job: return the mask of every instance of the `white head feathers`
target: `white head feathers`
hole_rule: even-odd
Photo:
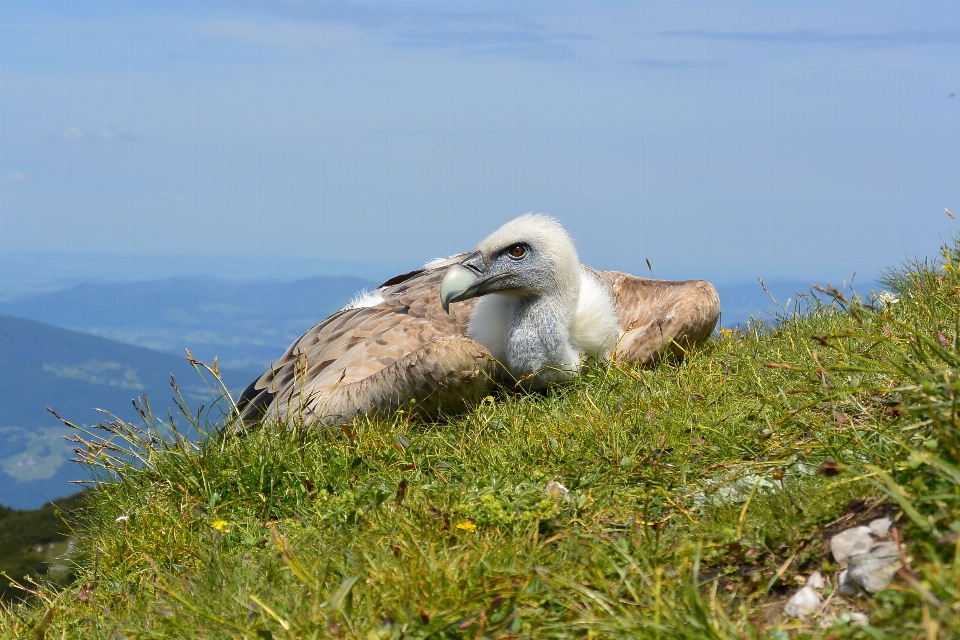
[[[471,319],[468,335],[487,347],[515,377],[535,374],[534,386],[573,375],[579,367],[582,357],[606,358],[615,345],[620,333],[618,320],[610,294],[596,277],[581,267],[573,241],[557,220],[541,214],[526,214],[505,224],[477,245],[476,249],[488,261],[508,248],[519,244],[529,248],[528,255],[516,266],[524,272],[523,287],[483,296],[479,299]]]
[[[572,261],[573,266],[578,264],[578,257],[572,238],[557,220],[544,214],[536,213],[527,213],[504,224],[477,245],[475,249],[485,253],[521,240],[536,245],[547,255],[560,260]]]

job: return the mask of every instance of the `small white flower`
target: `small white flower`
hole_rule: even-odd
[[[876,297],[878,303],[883,306],[888,307],[894,304],[897,304],[900,300],[892,292],[883,290]]]
[[[130,517],[127,515],[123,515],[116,518],[115,522],[120,523],[129,521]]]

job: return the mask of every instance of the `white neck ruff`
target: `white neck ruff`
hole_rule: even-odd
[[[580,267],[580,291],[575,311],[569,327],[556,327],[557,332],[567,334],[571,354],[577,354],[577,362],[557,362],[550,365],[576,371],[584,359],[607,360],[622,334],[612,298],[605,286],[591,273]],[[507,343],[510,318],[514,316],[513,309],[519,302],[510,296],[499,294],[489,294],[478,299],[468,326],[468,337],[482,344],[514,375],[518,374],[507,360]]]

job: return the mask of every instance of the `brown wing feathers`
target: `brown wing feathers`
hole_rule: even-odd
[[[486,382],[478,379],[483,372],[495,373],[494,361],[484,347],[466,338],[466,324],[473,304],[458,305],[448,316],[439,304],[438,290],[445,268],[408,273],[390,281],[383,291],[384,301],[371,307],[344,310],[336,313],[314,327],[297,340],[275,364],[244,391],[238,403],[243,420],[254,420],[266,413],[284,418],[302,411],[308,417],[326,422],[342,420],[372,410],[390,411],[414,398],[426,408],[436,405],[438,411],[455,400],[449,390],[457,389],[460,395],[474,396],[463,386],[471,384],[477,387],[477,393],[486,393]]]
[[[620,272],[608,271],[603,274],[609,280],[623,335],[613,356],[618,359],[650,366],[665,356],[682,357],[684,350],[707,339],[711,334],[720,316],[720,300],[715,288],[708,282],[702,280],[670,281],[641,278]]]

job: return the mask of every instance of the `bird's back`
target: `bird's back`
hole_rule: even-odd
[[[371,306],[344,309],[333,314],[306,332],[289,347],[286,353],[244,391],[238,402],[238,409],[245,420],[256,419],[266,412],[283,416],[291,409],[311,404],[338,388],[344,388],[367,379],[431,342],[443,338],[464,338],[473,304],[457,305],[448,315],[441,306],[437,291],[448,264],[445,260],[438,265],[391,279],[377,290],[382,296],[382,301]]]

